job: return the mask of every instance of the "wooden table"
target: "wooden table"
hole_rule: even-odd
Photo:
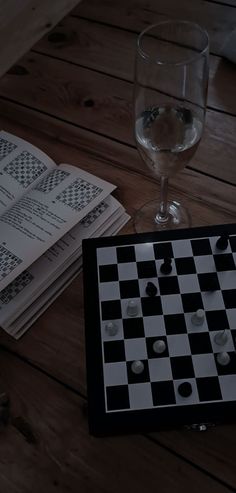
[[[200,225],[236,222],[236,172],[235,168],[236,102],[235,94],[236,70],[234,65],[221,58],[220,51],[226,37],[236,25],[236,0],[207,1],[141,0],[86,0],[18,62],[14,68],[0,80],[1,123],[3,128],[36,144],[58,162],[72,163],[116,184],[118,188],[117,196],[131,215],[148,199],[154,199],[160,188],[138,156],[132,135],[132,89],[134,48],[137,33],[148,24],[170,17],[193,19],[207,28],[211,39],[210,80],[206,131],[197,153],[187,169],[172,179],[171,194],[185,202],[191,210],[194,225]],[[86,410],[86,387],[82,277],[80,275],[18,343],[0,332],[0,373],[1,387],[9,393],[11,401],[10,423],[0,431],[0,491],[4,493],[73,492],[89,493],[96,492],[195,492],[225,493],[236,489],[236,469],[235,465],[236,425],[228,424],[211,428],[205,433],[183,430],[164,431],[147,435],[133,435],[120,437],[94,438],[88,434]],[[131,221],[122,232],[133,232]]]

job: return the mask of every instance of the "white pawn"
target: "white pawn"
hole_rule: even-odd
[[[153,348],[154,352],[159,354],[163,353],[166,349],[166,344],[164,340],[158,340],[153,343]]]
[[[105,327],[105,330],[109,336],[115,336],[118,332],[118,326],[113,322],[108,322]]]
[[[144,370],[144,363],[142,361],[138,360],[137,361],[133,361],[131,365],[131,369],[133,373],[137,374],[141,374]]]
[[[127,315],[131,317],[134,317],[138,315],[138,307],[137,303],[133,300],[131,300],[128,302],[127,309]]]
[[[230,360],[230,355],[226,352],[220,352],[222,353],[218,353],[216,357],[218,364],[222,365],[220,366],[225,366],[229,364]]]
[[[228,337],[226,331],[227,330],[222,330],[224,331],[217,332],[214,338],[215,343],[222,346],[225,345],[228,339]]]
[[[192,315],[191,320],[192,324],[199,326],[203,324],[204,323],[205,315],[204,311],[203,309],[199,309]]]

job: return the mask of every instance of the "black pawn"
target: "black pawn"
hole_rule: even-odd
[[[216,247],[220,250],[222,250],[222,251],[227,249],[228,245],[229,238],[228,234],[224,234],[220,237],[219,237],[216,243]]]
[[[145,289],[147,295],[151,297],[155,297],[157,293],[157,288],[154,283],[150,282],[148,282],[146,287],[146,291]]]
[[[162,274],[166,274],[166,275],[171,273],[172,269],[172,264],[171,266],[172,260],[170,257],[166,257],[165,259],[164,257],[164,263],[161,265],[160,270]]]
[[[192,387],[190,383],[188,382],[183,382],[185,383],[181,383],[178,387],[178,391],[181,396],[187,398],[185,397],[189,397],[192,393]]]

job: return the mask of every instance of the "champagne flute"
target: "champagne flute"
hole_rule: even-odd
[[[209,64],[209,45],[207,32],[195,23],[178,20],[173,20],[158,23],[147,28],[138,36],[136,55],[134,91],[134,105],[135,135],[137,148],[143,160],[152,171],[160,180],[160,201],[156,200],[146,203],[137,213],[134,220],[135,228],[137,232],[165,229],[172,229],[191,226],[191,218],[189,213],[178,201],[168,201],[168,181],[171,176],[185,167],[191,159],[198,147],[204,128],[207,95]]]

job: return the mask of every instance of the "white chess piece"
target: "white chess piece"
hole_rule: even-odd
[[[138,360],[137,361],[133,361],[131,365],[131,369],[133,373],[137,374],[141,374],[144,370],[144,363],[142,361]]]
[[[153,343],[153,349],[155,353],[159,353],[159,354],[163,353],[166,349],[166,344],[164,340],[158,340]]]
[[[131,300],[128,302],[127,309],[127,315],[131,317],[134,317],[138,315],[138,305],[136,301],[135,300]]]
[[[105,330],[109,336],[115,336],[118,332],[118,326],[113,322],[108,322],[105,327]]]
[[[220,352],[222,353],[218,353],[216,357],[218,364],[222,365],[220,366],[225,366],[229,364],[230,360],[230,355],[226,352]]]
[[[199,326],[203,324],[204,323],[205,315],[204,310],[202,309],[198,309],[192,316],[191,318],[192,324]]]
[[[225,345],[228,339],[228,336],[226,330],[222,330],[224,331],[217,332],[215,335],[214,339],[215,343],[221,346]]]

